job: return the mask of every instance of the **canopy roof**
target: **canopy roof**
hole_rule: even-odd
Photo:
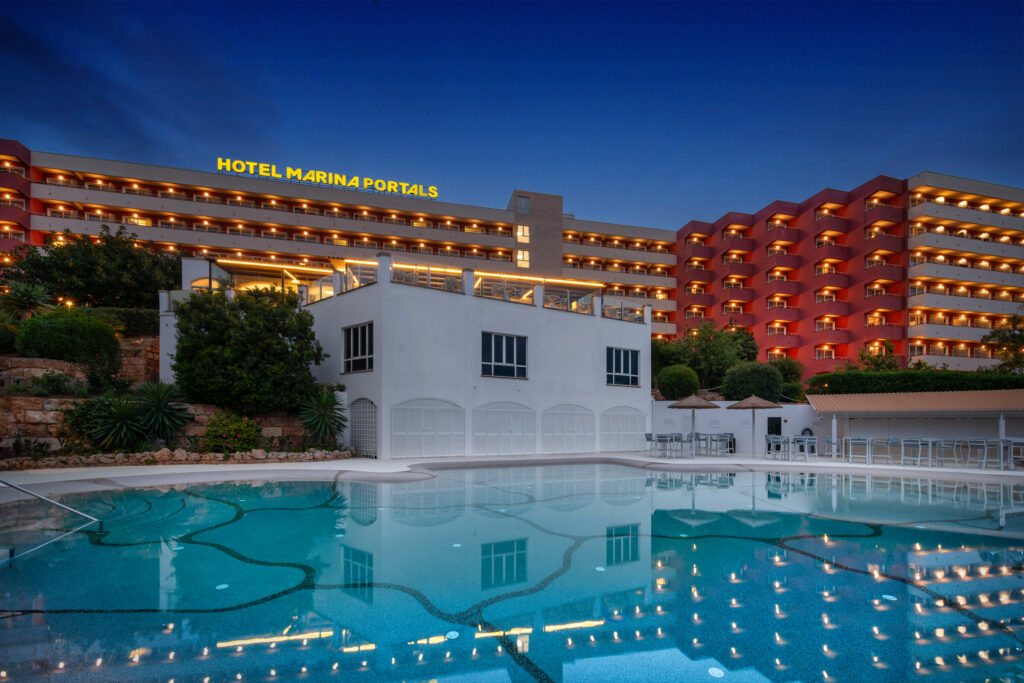
[[[808,394],[807,398],[816,412],[854,415],[863,414],[884,414],[895,417],[904,415],[973,413],[977,414],[1024,413],[1024,389],[997,390],[854,394]]]
[[[747,398],[742,400],[727,407],[727,409],[777,409],[782,407],[782,406],[759,397],[755,395],[752,395]]]
[[[720,407],[712,402],[702,398],[696,394],[692,394],[669,405],[668,408],[675,409],[717,409]]]

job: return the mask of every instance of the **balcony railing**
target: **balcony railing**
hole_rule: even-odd
[[[827,294],[815,293],[815,303],[834,302],[838,300],[834,294]]]
[[[622,306],[606,305],[602,305],[602,317],[636,323],[644,323],[644,313],[643,308],[635,308]]]
[[[494,299],[515,303],[530,305],[534,305],[534,285],[518,280],[492,276],[479,276],[476,281],[474,288],[474,295],[485,298]]]
[[[545,285],[543,292],[543,307],[550,309],[589,315],[593,315],[594,309],[594,291],[590,290],[551,286]]]
[[[461,273],[452,271],[452,269],[435,269],[428,266],[413,266],[395,265],[392,270],[392,282],[455,293],[463,293],[463,279]]]
[[[773,301],[771,300],[767,302],[767,310],[783,309],[788,308],[788,302],[784,301]]]

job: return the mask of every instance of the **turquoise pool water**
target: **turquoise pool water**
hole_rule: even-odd
[[[657,473],[615,466],[585,465],[439,471],[436,478],[404,483],[306,482],[241,482],[108,490],[64,496],[60,500],[104,520],[102,532],[91,526],[0,569],[0,668],[9,680],[223,681],[340,680],[365,681],[775,681],[1020,680],[1024,675],[1024,520],[1024,484],[971,484],[898,478],[786,473]],[[38,501],[0,505],[0,544],[22,549],[75,524],[74,519]]]

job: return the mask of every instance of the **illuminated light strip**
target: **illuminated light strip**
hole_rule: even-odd
[[[393,264],[393,268],[412,269],[418,270],[423,269],[428,269],[432,271],[449,273],[460,274],[464,271],[459,269],[445,268],[426,265],[397,264]]]
[[[297,266],[286,263],[272,264],[274,263],[251,262],[227,259],[217,259],[216,263],[223,263],[239,265],[261,267],[277,269],[283,269],[287,268],[325,274],[330,274],[334,272],[333,270],[302,266]]]
[[[504,631],[482,632],[476,632],[473,636],[477,639],[494,637],[498,637],[506,635],[516,635],[531,634],[533,631],[532,627],[519,627]]]
[[[367,651],[371,651],[376,649],[376,645],[372,643],[358,646],[351,646],[343,647],[342,650],[345,653],[360,652]]]
[[[317,639],[333,637],[334,631],[329,629],[328,631],[303,633],[291,635],[260,637],[231,641],[217,642],[216,648],[223,648],[240,646],[258,644],[263,644],[292,641],[307,639]]]
[[[607,283],[574,280],[552,279],[530,276],[524,276],[490,272],[478,271],[474,271],[476,275],[488,276],[501,278],[525,280],[546,283],[546,282],[563,284],[586,285],[597,287],[602,287]]]
[[[567,623],[563,624],[547,625],[544,628],[544,632],[551,632],[574,629],[595,627],[600,626],[605,624],[605,620],[591,620]]]

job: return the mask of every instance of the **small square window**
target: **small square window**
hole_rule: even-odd
[[[606,352],[606,383],[610,385],[639,387],[639,351],[619,348],[607,347]]]
[[[517,242],[522,243],[530,243],[530,225],[518,224],[516,226],[516,238]]]
[[[500,377],[526,379],[526,337],[486,332],[482,332],[482,336],[481,375],[489,377]]]
[[[530,254],[529,250],[516,250],[516,259],[517,267],[522,268],[530,268]]]
[[[612,566],[639,561],[639,524],[633,524],[615,527],[606,527],[606,566]]]
[[[530,214],[530,198],[523,196],[517,196],[516,212],[519,214]]]
[[[343,332],[344,340],[343,373],[366,371],[373,371],[373,323],[369,322],[345,328]]]

